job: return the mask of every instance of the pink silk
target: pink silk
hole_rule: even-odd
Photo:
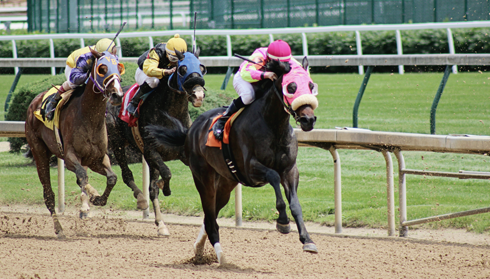
[[[297,90],[291,98],[285,95],[283,91],[284,101],[287,103],[292,104],[293,101],[300,96],[307,94],[312,94],[312,91],[310,89],[309,84],[312,80],[305,69],[300,65],[296,63],[290,63],[291,67],[291,71],[283,76],[282,85],[283,89],[284,88],[291,83],[295,82],[297,86]]]

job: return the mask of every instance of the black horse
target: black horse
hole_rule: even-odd
[[[270,183],[274,189],[276,197],[276,207],[279,212],[276,228],[282,233],[290,233],[289,220],[286,213],[286,205],[281,194],[280,183],[284,188],[286,197],[289,203],[291,212],[296,222],[304,251],[317,253],[317,248],[306,230],[297,193],[299,174],[296,162],[298,144],[290,123],[290,114],[294,115],[304,131],[312,131],[316,118],[313,111],[318,105],[318,101],[312,92],[315,86],[304,69],[300,66],[303,81],[297,79],[289,84],[282,84],[284,78],[294,69],[298,71],[293,64],[272,61],[267,65],[268,69],[275,72],[279,78],[275,81],[260,81],[255,101],[249,106],[235,119],[229,135],[229,146],[234,159],[225,163],[223,152],[220,148],[205,146],[213,119],[225,110],[222,108],[213,109],[200,115],[189,129],[182,127],[177,121],[173,122],[178,128],[173,130],[159,126],[148,126],[147,130],[154,139],[153,144],[158,147],[167,146],[185,146],[185,162],[191,169],[196,187],[199,192],[205,216],[201,231],[194,245],[196,259],[203,256],[206,234],[214,248],[220,264],[226,262],[219,241],[219,228],[216,221],[219,211],[228,203],[231,192],[239,182],[247,186],[258,187]],[[306,78],[310,80],[300,91],[300,83],[304,85]],[[302,67],[307,68],[308,64],[305,56]],[[293,99],[302,99],[298,102],[293,101],[289,107],[288,102]],[[237,178],[232,172],[232,168],[240,174]],[[295,98],[286,98],[295,95],[305,95]]]
[[[160,210],[158,197],[159,187],[166,196],[171,195],[170,186],[171,172],[164,162],[181,159],[182,147],[176,148],[149,148],[148,141],[148,134],[144,128],[151,124],[163,126],[167,126],[171,123],[166,115],[174,117],[185,127],[190,127],[192,122],[187,108],[190,101],[195,108],[201,106],[204,96],[204,81],[203,76],[206,72],[205,67],[198,61],[199,49],[194,53],[189,52],[183,53],[176,51],[179,60],[176,72],[171,77],[162,79],[157,88],[145,99],[140,108],[138,123],[136,129],[139,133],[135,138],[133,128],[118,117],[121,106],[109,107],[106,118],[109,140],[109,146],[121,168],[124,183],[133,190],[133,194],[137,201],[137,209],[148,209],[148,204],[142,192],[136,185],[132,172],[128,166],[125,147],[128,143],[142,153],[149,166],[150,176],[150,185],[142,185],[148,187],[155,214],[155,223],[158,228],[158,235],[169,235]],[[129,90],[125,86],[124,91]],[[158,180],[160,174],[162,179]],[[138,146],[137,139],[140,143]]]

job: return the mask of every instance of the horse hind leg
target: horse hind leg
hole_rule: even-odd
[[[43,193],[45,204],[51,215],[54,223],[54,227],[55,233],[59,239],[65,239],[66,237],[64,233],[55,210],[55,195],[51,187],[49,159],[51,155],[44,143],[40,143],[36,141],[38,143],[29,142],[34,159],[36,163],[36,166],[39,178],[43,186]]]
[[[134,181],[134,177],[132,172],[128,166],[127,159],[126,161],[126,156],[124,144],[118,144],[118,142],[111,142],[110,144],[112,148],[113,153],[121,169],[122,177],[125,184],[133,191],[133,195],[137,201],[137,209],[144,210],[148,209],[149,204],[144,195],[142,191],[139,189]]]
[[[207,234],[205,228],[205,224],[203,223],[199,234],[194,244],[194,250],[196,259],[198,262],[202,261],[202,260],[204,253],[204,248],[207,237]]]
[[[157,234],[160,236],[169,236],[170,234],[168,229],[163,220],[163,216],[160,208],[158,196],[159,188],[157,185],[156,181],[158,178],[159,174],[155,169],[150,166],[150,177],[151,179],[149,187],[150,198],[152,202],[154,210],[155,216],[155,223],[157,227]]]

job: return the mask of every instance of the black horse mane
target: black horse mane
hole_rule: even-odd
[[[279,77],[277,78],[282,78],[282,75],[289,73],[291,70],[291,65],[287,62],[282,62],[278,60],[271,60],[266,63],[265,67],[266,71],[274,72]],[[258,99],[264,96],[267,91],[271,88],[273,84],[271,80],[269,79],[264,79],[254,84],[255,94],[255,98]]]

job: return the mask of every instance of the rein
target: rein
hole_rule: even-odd
[[[296,122],[298,122],[300,117],[297,114],[291,107],[291,106],[289,103],[289,101],[285,102],[283,97],[282,95],[277,89],[274,83],[273,84],[274,92],[281,102],[286,110],[287,113],[293,116]]]

